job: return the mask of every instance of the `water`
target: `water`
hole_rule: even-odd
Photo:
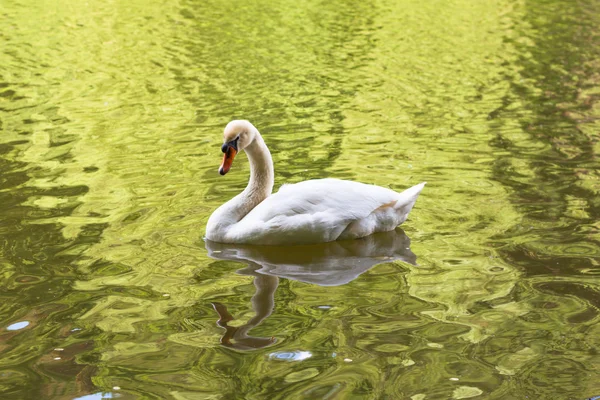
[[[10,0],[3,2],[0,35],[0,389],[6,399],[141,398],[204,399],[461,399],[580,399],[600,395],[599,322],[600,228],[600,102],[600,8],[596,1],[551,0],[322,2],[210,1],[61,1]],[[366,254],[373,265],[353,263],[349,272],[336,252],[318,266],[267,264],[260,250],[249,263],[226,255],[237,249],[216,250],[201,239],[211,211],[245,187],[249,169],[242,154],[226,177],[218,176],[222,128],[233,118],[247,118],[259,128],[274,156],[277,184],[324,177],[352,179],[400,190],[423,181],[429,182],[398,237],[408,243],[401,253]],[[346,250],[356,255],[358,243]]]

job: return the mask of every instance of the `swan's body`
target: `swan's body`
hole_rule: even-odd
[[[274,174],[271,156],[260,134],[253,125],[246,121],[231,121],[225,129],[225,143],[222,149],[226,153],[220,171],[222,175],[228,171],[238,146],[246,151],[251,165],[251,174],[249,184],[243,192],[217,209],[211,216],[207,224],[206,238],[215,242],[228,243],[273,245],[321,243],[344,239],[353,239],[367,236],[373,233],[392,230],[405,221],[425,183],[414,186],[401,193],[382,187],[350,181],[334,179],[311,180],[293,184],[283,185],[277,193],[271,195]]]

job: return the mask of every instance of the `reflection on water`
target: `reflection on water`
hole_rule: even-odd
[[[95,397],[105,394],[127,398],[381,398],[421,400],[443,398],[587,398],[600,394],[600,322],[598,277],[600,248],[599,4],[593,0],[388,1],[167,1],[116,0],[44,2],[27,0],[3,3],[0,31],[0,382],[3,397],[19,399]],[[234,118],[245,118],[258,125],[274,157],[276,185],[329,176],[403,190],[413,182],[428,181],[427,189],[404,227],[420,260],[416,266],[411,252],[391,251],[397,239],[387,241],[390,251],[372,256],[369,241],[269,254],[253,248],[207,250],[201,240],[210,213],[245,187],[249,165],[241,160],[235,173],[224,180],[217,174],[223,125]],[[253,351],[234,351],[228,344],[252,347]]]
[[[259,246],[224,244],[206,240],[206,248],[210,257],[217,259],[243,262],[258,273],[315,284],[322,286],[336,286],[348,283],[377,264],[399,260],[412,264],[416,264],[416,256],[410,251],[410,238],[400,229],[393,231],[380,233],[356,240],[338,241],[313,245],[283,246]]]
[[[272,314],[275,303],[274,297],[279,281],[277,277],[263,275],[258,273],[252,268],[245,269],[247,270],[237,272],[246,275],[254,276],[253,283],[257,291],[251,299],[252,307],[255,315],[243,325],[232,327],[227,324],[235,318],[228,311],[226,306],[220,303],[213,302],[212,304],[219,317],[217,325],[226,330],[225,334],[221,337],[220,342],[224,346],[238,350],[251,350],[266,347],[277,342],[275,336],[267,337],[257,337],[249,336],[248,332],[259,325]]]
[[[266,347],[276,342],[275,336],[267,337],[256,337],[248,336],[248,332],[259,325],[270,316],[275,305],[274,295],[279,283],[279,277],[324,286],[335,286],[347,284],[377,264],[399,260],[415,265],[416,257],[410,250],[410,240],[401,229],[395,231],[383,232],[356,240],[341,241],[311,245],[287,246],[259,246],[224,244],[206,240],[206,247],[210,256],[216,259],[238,261],[248,264],[247,268],[237,271],[238,274],[253,276],[256,292],[251,300],[252,306],[255,316],[241,326],[232,327],[227,324],[235,318],[228,311],[226,306],[220,303],[211,303],[220,317],[216,324],[226,330],[220,341],[224,346],[238,350],[248,350]],[[306,358],[303,351],[299,355],[295,353],[277,353],[280,360],[282,354],[293,354],[292,359],[299,360]]]

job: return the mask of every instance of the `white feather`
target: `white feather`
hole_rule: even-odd
[[[332,179],[306,181],[291,185],[285,185],[276,193],[266,198],[236,224],[232,228],[228,235],[233,243],[272,244],[301,244],[327,242],[340,239],[364,237],[375,232],[392,230],[403,222],[414,204],[419,193],[423,187],[424,183],[414,187],[401,194],[385,188],[356,182]]]

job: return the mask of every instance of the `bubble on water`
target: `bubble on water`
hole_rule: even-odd
[[[28,321],[22,321],[9,325],[6,329],[10,331],[14,331],[18,330],[23,329],[29,325],[31,323]]]
[[[284,351],[280,352],[271,353],[269,356],[270,359],[285,361],[301,361],[312,357],[311,353],[307,351],[289,351],[285,352]]]
[[[95,400],[112,399],[118,396],[120,396],[109,392],[97,392],[97,393],[86,395],[79,397],[74,398],[73,400]]]

